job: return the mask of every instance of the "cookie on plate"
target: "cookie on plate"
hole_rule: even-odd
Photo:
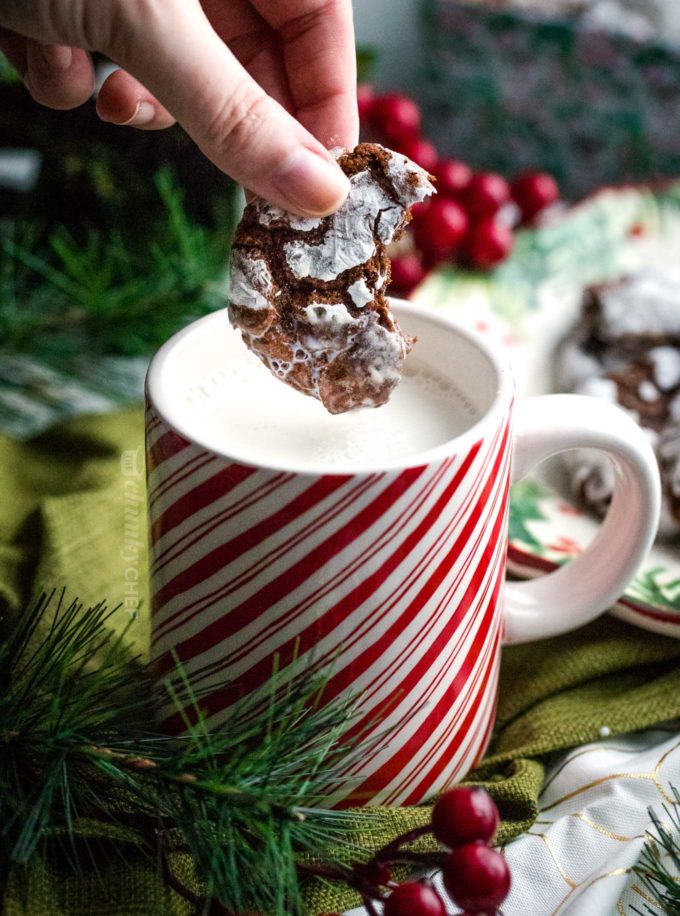
[[[662,478],[664,499],[661,532],[668,536],[680,532],[680,273],[674,270],[656,272],[645,270],[588,289],[584,292],[580,324],[563,344],[558,355],[558,385],[560,389],[602,398],[621,407],[640,425],[655,450]],[[598,451],[579,449],[567,456],[574,489],[586,502],[602,513],[606,510],[614,490],[614,470],[610,460]]]
[[[230,319],[247,345],[276,377],[306,394],[318,398],[332,414],[385,403],[401,377],[403,362],[413,343],[401,330],[389,309],[386,291],[390,278],[390,265],[386,250],[389,243],[400,236],[410,218],[410,207],[435,191],[426,172],[404,156],[375,144],[363,143],[351,151],[336,151],[338,162],[350,181],[349,197],[336,213],[324,218],[303,218],[288,213],[258,198],[247,206],[236,232],[231,259]]]
[[[590,286],[584,293],[582,308],[582,328],[586,335],[604,346],[615,345],[624,348],[661,345],[672,339],[680,339],[680,269],[669,268],[664,270],[642,269],[615,280]]]

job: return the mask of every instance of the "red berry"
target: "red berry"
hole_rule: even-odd
[[[475,219],[480,219],[487,216],[492,216],[506,203],[510,200],[510,189],[508,184],[502,176],[494,173],[479,173],[472,176],[462,196],[462,203],[469,215]]]
[[[470,787],[454,788],[442,794],[434,806],[432,814],[432,826],[435,837],[446,846],[453,847],[479,840],[486,843],[491,841],[498,827],[499,817],[497,808],[489,794],[481,788]]]
[[[428,261],[437,260],[445,260],[453,255],[461,242],[468,228],[468,221],[464,210],[455,201],[437,198],[432,201],[429,207],[414,223],[414,239],[418,248],[426,255]]]
[[[385,902],[383,912],[384,916],[446,916],[446,909],[441,899],[437,893],[430,885],[419,882],[408,882],[395,888]]]
[[[402,144],[408,140],[418,138],[420,131],[420,110],[413,100],[405,96],[397,94],[389,94],[377,97],[374,101],[372,109],[372,115],[375,125],[387,140],[395,144]]]
[[[436,166],[438,159],[438,155],[435,147],[427,141],[417,138],[407,140],[403,141],[398,144],[398,150],[426,171],[431,172]]]
[[[532,219],[545,208],[555,203],[559,198],[559,189],[556,181],[550,174],[538,172],[534,173],[526,173],[516,178],[513,182],[511,188],[513,198],[521,210],[523,220],[527,221]]]
[[[390,289],[392,293],[407,295],[421,282],[425,275],[425,270],[419,258],[415,254],[410,254],[393,258],[391,262],[391,276]]]
[[[472,177],[472,170],[463,162],[456,160],[445,160],[438,161],[433,169],[432,173],[436,180],[436,187],[439,195],[457,198],[467,187]]]
[[[416,203],[411,206],[412,221],[415,222],[419,220],[429,208],[433,199],[428,197],[424,200]]]
[[[357,99],[360,121],[369,120],[372,116],[375,103],[375,96],[373,88],[370,84],[360,84],[357,88]]]
[[[500,853],[481,843],[472,843],[453,848],[443,867],[443,878],[445,886],[452,899],[459,907],[475,912],[494,911],[502,902],[509,892],[511,880],[509,868],[505,859]]]
[[[512,231],[508,226],[492,218],[487,218],[472,227],[464,242],[463,249],[463,254],[468,263],[473,267],[484,269],[491,268],[505,259],[512,250],[514,242]]]

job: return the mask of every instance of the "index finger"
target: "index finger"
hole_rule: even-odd
[[[252,0],[253,5],[261,15],[281,36],[288,80],[298,120],[327,147],[340,146],[353,148],[358,141],[359,124],[356,97],[356,58],[351,0]]]

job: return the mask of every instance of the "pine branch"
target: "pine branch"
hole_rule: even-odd
[[[663,810],[669,822],[663,823],[654,810],[650,808],[649,813],[655,828],[647,832],[647,839],[639,863],[633,868],[648,893],[658,904],[658,909],[646,904],[644,913],[632,906],[632,910],[639,916],[657,916],[661,913],[667,916],[680,916],[680,814],[677,809],[680,804],[680,792],[672,785],[671,787],[675,800],[673,809],[664,803]]]
[[[12,68],[7,59],[1,52],[0,54],[0,85],[5,84],[10,84],[19,83],[20,79],[17,72]]]
[[[227,721],[211,730],[181,666],[176,673],[180,686],[169,691],[179,709],[190,708],[185,736],[171,739],[154,731],[149,674],[108,629],[111,613],[104,603],[86,609],[62,595],[42,596],[34,607],[19,615],[0,650],[0,669],[5,678],[0,695],[0,856],[10,863],[27,863],[49,843],[57,842],[75,859],[74,834],[83,817],[121,825],[144,852],[158,854],[167,833],[178,828],[203,880],[205,899],[217,901],[230,911],[300,912],[302,908],[297,860],[302,856],[332,863],[331,848],[345,843],[346,814],[319,807],[338,766],[347,764],[355,750],[338,741],[355,715],[353,702],[316,703],[324,678],[304,678],[296,668],[275,672],[265,690],[235,704]]]
[[[8,223],[0,227],[0,347],[7,352],[28,354],[52,361],[85,353],[94,358],[99,353],[129,356],[148,355],[188,321],[224,306],[228,252],[237,217],[235,189],[227,193],[229,208],[218,231],[196,223],[186,213],[183,194],[171,172],[163,169],[156,177],[155,186],[162,205],[161,216],[142,225],[144,230],[123,236],[117,229],[90,229],[83,241],[77,241],[61,226],[44,238],[36,225]]]

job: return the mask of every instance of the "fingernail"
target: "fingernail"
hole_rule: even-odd
[[[41,60],[46,69],[52,72],[60,72],[68,70],[72,63],[73,59],[73,52],[71,47],[63,45],[39,45],[39,52]]]
[[[119,126],[130,126],[137,127],[149,124],[154,118],[156,114],[156,110],[154,105],[146,101],[139,101],[133,114],[126,122],[117,122]]]
[[[276,190],[295,210],[308,215],[320,216],[325,215],[337,209],[348,195],[350,186],[349,181],[336,163],[306,148],[302,148],[293,154],[283,168],[273,179]]]

